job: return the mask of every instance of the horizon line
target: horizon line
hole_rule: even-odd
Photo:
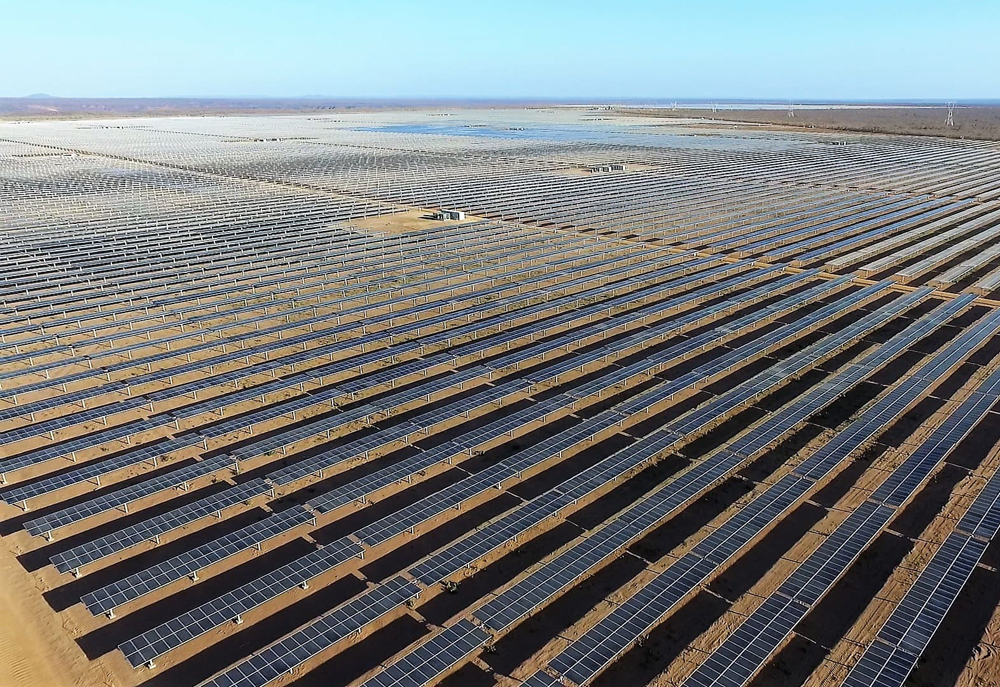
[[[373,96],[353,95],[323,95],[313,94],[284,96],[280,95],[127,95],[105,96],[79,95],[53,95],[44,93],[15,96],[0,96],[4,100],[272,100],[323,101],[378,101],[401,102],[413,101],[456,102],[546,102],[554,104],[602,104],[606,105],[655,103],[659,104],[686,103],[811,104],[828,104],[939,103],[944,105],[961,101],[967,103],[1000,103],[1000,97],[979,96],[975,97],[941,97],[869,98],[861,97],[839,98],[790,98],[783,96],[764,97],[760,96],[611,96],[603,95],[562,97],[538,95],[506,96],[407,95],[394,96],[382,95]]]

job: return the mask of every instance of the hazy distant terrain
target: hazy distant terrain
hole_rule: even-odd
[[[232,114],[282,114],[320,112],[328,114],[331,110],[349,110],[420,107],[431,107],[444,104],[451,106],[458,104],[496,106],[507,105],[552,104],[538,100],[529,102],[470,100],[414,99],[340,99],[316,97],[292,98],[65,98],[43,95],[36,95],[22,98],[0,98],[0,118],[10,119],[114,117],[131,116],[217,115]]]
[[[62,98],[39,94],[21,98],[0,98],[0,119],[63,119],[146,116],[272,114],[298,114],[438,107],[490,107],[495,108],[593,104],[585,100],[503,99],[400,99],[307,97],[295,98]],[[926,135],[1000,141],[1000,103],[955,107],[955,126],[946,126],[947,108],[942,105],[845,106],[839,103],[826,108],[815,105],[794,109],[794,117],[789,117],[786,108],[759,108],[752,104],[743,109],[724,107],[715,112],[689,100],[689,107],[668,108],[624,105],[613,108],[628,114],[667,118],[696,118],[767,125],[891,134]]]
[[[663,108],[626,108],[628,114],[638,114],[652,117],[679,118],[697,117],[725,121],[733,121],[796,127],[892,134],[925,135],[988,140],[1000,140],[1000,105],[984,105],[967,107],[956,107],[954,113],[954,126],[947,126],[947,107],[867,107],[816,109],[794,109],[794,117],[789,117],[787,109],[722,110],[715,112],[709,109],[679,108],[675,110]]]

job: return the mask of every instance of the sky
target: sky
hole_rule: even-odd
[[[747,98],[787,100],[1000,99],[1000,0],[821,2],[770,0],[655,1],[471,0],[462,1],[341,0],[198,1],[0,0],[0,98],[41,93],[69,97],[273,96],[598,99]]]

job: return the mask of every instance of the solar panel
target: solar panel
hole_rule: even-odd
[[[236,449],[231,453],[241,460],[251,459],[278,450],[284,451],[287,447],[295,443],[306,439],[324,434],[328,436],[331,432],[348,426],[355,422],[369,423],[371,416],[378,411],[373,406],[365,404],[361,406],[318,418],[310,418],[306,424],[286,430],[277,433]]]
[[[26,404],[0,409],[0,421],[12,420],[21,417],[27,417],[32,414],[67,404],[79,403],[94,396],[119,392],[125,390],[125,385],[118,381],[106,381],[96,387],[72,391],[53,397],[30,402]],[[5,391],[9,393],[28,393],[35,390],[30,384]],[[72,375],[59,378],[64,383],[75,381],[77,376]],[[88,373],[79,373],[84,376]]]
[[[81,600],[92,614],[106,613],[116,608],[177,580],[196,575],[200,570],[249,548],[260,544],[306,522],[314,521],[314,516],[301,507],[297,506],[276,513],[212,541],[184,552],[167,560],[82,596]]]
[[[570,548],[501,594],[476,612],[476,616],[487,625],[499,630],[516,621],[570,584],[612,554],[708,487],[738,465],[742,458],[724,450],[719,450],[669,483],[638,502],[581,542]],[[670,433],[661,434],[662,441],[669,442]]]
[[[923,442],[886,481],[882,483],[872,495],[872,499],[895,507],[902,504],[926,478],[937,464],[967,435],[997,401],[996,393],[988,395],[978,394],[964,402],[936,429],[929,440]],[[993,376],[994,381],[1000,381],[1000,372]]]
[[[659,393],[666,397],[700,379],[724,372],[753,356],[779,345],[806,329],[874,295],[888,287],[888,281],[866,288],[804,317],[796,321],[705,364],[664,385]],[[568,392],[579,398],[600,394],[605,390],[636,375],[643,374],[653,374],[662,366],[672,365],[684,356],[716,343],[727,335],[738,331],[780,311],[765,308],[729,324],[690,338],[623,368],[613,371]],[[829,282],[780,302],[793,306],[818,297],[837,286],[837,282]]]
[[[857,245],[862,244],[874,238],[882,238],[889,235],[898,233],[908,228],[922,224],[946,214],[954,212],[955,208],[961,208],[968,202],[967,198],[959,201],[935,208],[921,214],[864,232],[859,235],[852,236],[814,250],[805,252],[795,257],[798,263],[812,260],[820,256],[826,256],[848,250]],[[852,233],[866,223],[852,227]],[[917,208],[930,207],[927,205],[921,205]],[[797,250],[800,248],[796,247],[788,250]]]
[[[544,566],[537,575],[533,575],[511,589],[509,593],[503,593],[476,614],[484,622],[498,629],[514,621],[556,590],[565,586],[570,580],[560,580],[560,576],[574,579],[593,562],[598,560],[607,552],[598,548],[592,549],[595,553],[591,556],[582,549],[589,544],[601,544],[596,536],[581,545],[575,571],[569,560],[564,560],[564,556],[557,557],[551,566]],[[630,530],[624,518],[614,522],[608,529],[626,534],[608,548],[612,550],[623,545],[628,538],[627,534]],[[713,475],[721,474],[721,470],[711,465],[712,461],[706,461],[706,474]],[[794,478],[787,478],[790,483],[797,485],[792,494],[803,492],[804,483],[796,482]],[[624,516],[633,522],[641,522],[638,514],[630,511]],[[683,484],[680,484],[679,492],[683,494]],[[787,502],[787,495],[779,504]],[[769,513],[774,516],[774,506]],[[714,468],[716,472],[708,472]],[[568,553],[574,552],[572,548]]]
[[[396,576],[322,616],[276,643],[228,669],[205,683],[202,687],[262,687],[306,660],[345,638],[397,607],[420,592],[420,588],[400,576]]]
[[[786,475],[759,496],[739,510],[736,514],[718,527],[691,551],[717,565],[728,559],[751,539],[762,531],[764,527],[775,519],[796,500],[806,493],[812,483],[792,475]]]
[[[560,394],[508,414],[478,428],[465,433],[454,439],[455,443],[467,450],[476,448],[487,444],[491,441],[504,436],[513,436],[513,432],[525,426],[533,420],[543,420],[552,412],[569,407],[573,404],[573,399]]]
[[[889,520],[893,510],[867,501],[827,538],[774,594],[770,595],[698,668],[684,684],[699,685],[726,684],[744,684],[755,674],[812,606]]]
[[[608,322],[599,322],[558,336],[551,340],[532,344],[521,349],[501,356],[485,364],[495,370],[521,363],[546,352],[564,348],[568,351],[570,346],[576,345],[578,341],[608,328]],[[685,303],[704,299],[709,291],[718,294],[731,290],[732,285],[724,283],[710,285],[696,292],[649,307],[650,311],[660,314],[665,314]],[[510,331],[452,349],[454,355],[463,356],[487,350],[507,341],[513,341],[524,336],[525,329]],[[580,367],[585,361],[574,363],[579,357],[575,356],[569,360],[553,365],[550,373],[535,371],[528,377],[537,382],[547,381],[566,371]],[[551,327],[583,317],[588,309],[584,309],[544,321],[547,330]],[[593,313],[605,312],[616,306],[614,300],[599,303],[591,308]],[[648,312],[636,312],[618,317],[613,326],[617,326],[626,319],[634,317],[637,321],[648,315]],[[721,305],[707,307],[693,319],[699,320],[709,316],[713,312],[723,309]],[[683,317],[666,325],[672,331],[687,323]],[[801,280],[813,275],[808,274],[790,276],[781,283]],[[640,341],[631,336],[623,346],[627,348],[637,345]],[[723,266],[716,270],[700,273],[699,277],[718,271],[726,271],[733,266]],[[670,282],[662,288],[668,291],[676,287],[676,282]],[[761,293],[775,289],[777,285],[770,285],[760,290]],[[605,353],[593,358],[598,359],[605,357]],[[761,273],[772,271],[764,269]]]
[[[462,539],[449,545],[446,549],[426,559],[420,564],[409,570],[409,574],[425,585],[432,585],[489,553],[546,519],[553,516],[563,507],[601,487],[667,449],[678,441],[674,436],[657,432],[619,451],[566,481]]]
[[[342,506],[362,499],[380,489],[403,480],[418,472],[434,465],[451,459],[462,453],[464,449],[450,441],[388,466],[375,472],[331,490],[308,501],[309,506],[321,513],[329,512]]]
[[[706,686],[720,684],[745,684],[758,669],[761,656],[767,656],[775,639],[785,636],[806,613],[806,607],[785,596],[776,594],[768,597],[739,627],[721,647],[712,653],[686,681],[685,685]]]
[[[436,366],[447,362],[449,356],[438,354],[379,370],[364,376],[342,382],[340,386],[346,393],[353,393],[395,381],[416,373],[424,373]]]
[[[867,649],[859,662],[843,682],[843,687],[892,687],[903,684],[917,658],[904,650],[875,641]]]
[[[994,474],[958,524],[957,529],[970,535],[976,537],[991,539],[995,537],[1000,526],[1000,475]]]
[[[843,683],[852,686],[875,685],[882,687],[901,687],[979,561],[985,551],[987,544],[960,533],[952,533],[940,547],[892,613],[877,635],[877,640],[869,646],[862,658]]]
[[[949,608],[966,582],[985,551],[987,543],[954,532],[944,542],[878,633],[879,639],[917,655],[924,649]]]
[[[434,379],[422,382],[412,387],[392,394],[383,398],[372,401],[372,405],[381,410],[390,410],[419,399],[429,400],[432,394],[454,387],[461,388],[462,384],[476,378],[485,376],[488,372],[485,367],[473,366],[463,370]]]
[[[143,541],[158,539],[160,535],[196,520],[266,492],[270,488],[262,478],[233,486],[214,494],[130,526],[95,540],[87,542],[50,557],[51,561],[59,572],[67,572],[131,547]]]
[[[20,502],[92,479],[98,479],[103,476],[148,460],[155,463],[160,458],[200,442],[201,438],[195,434],[187,434],[176,438],[155,441],[128,451],[124,451],[106,459],[88,462],[78,468],[32,481],[26,484],[14,486],[0,493],[0,499],[10,503]]]
[[[820,448],[795,469],[795,473],[814,480],[823,476],[849,452],[860,446],[863,442],[880,433],[894,421],[926,390],[937,384],[949,370],[1000,329],[1000,312],[988,315],[973,327],[960,335],[944,350],[922,365],[917,371],[894,387],[847,427]]]
[[[490,636],[468,620],[464,619],[436,635],[428,641],[364,683],[362,687],[420,687],[433,682],[443,674],[445,670],[488,642]]]
[[[450,460],[466,450],[453,441],[388,466],[362,478],[351,482],[312,499],[309,504],[322,513],[360,499],[376,490],[402,480],[441,461]],[[451,419],[522,389],[528,384],[522,380],[510,380],[484,389],[472,395],[433,409],[412,418],[408,426],[428,428],[439,422]]]
[[[556,679],[541,671],[538,671],[522,683],[522,687],[563,687],[563,684]]]
[[[41,436],[69,427],[149,405],[149,401],[139,396],[115,401],[109,404],[91,407],[84,410],[8,430],[0,435],[0,446],[24,439]]]
[[[778,592],[809,606],[816,603],[848,566],[887,524],[894,513],[893,509],[867,500],[847,517],[792,574],[779,588]]]
[[[113,381],[109,382],[105,381],[99,388],[92,387],[54,397],[31,402],[23,405],[3,409],[0,413],[0,419],[6,420],[27,415],[31,412],[35,412],[92,397],[94,393],[106,393],[125,388],[124,383]],[[10,400],[19,395],[25,394],[42,389],[65,385],[94,376],[94,371],[87,370],[18,386],[0,391],[0,398]]]
[[[417,426],[410,422],[402,422],[369,435],[349,442],[330,450],[319,453],[267,474],[267,479],[275,485],[284,485],[314,474],[322,475],[323,471],[348,460],[367,455],[371,451],[382,448],[397,441],[404,439],[418,430]]]
[[[592,449],[527,484],[526,501],[406,568],[399,581],[430,580],[469,560],[496,553],[496,547],[664,451],[685,443],[821,360],[781,351],[785,360],[755,360],[817,329],[810,355],[831,355],[871,330],[850,323],[827,335],[828,322],[893,316],[865,305],[881,295],[895,309],[909,291],[772,264],[761,269],[751,257],[732,262],[722,254],[830,255],[845,250],[897,250],[906,221],[968,207],[996,184],[980,151],[932,150],[944,169],[969,159],[973,170],[957,187],[943,171],[907,167],[919,155],[857,147],[874,170],[798,168],[780,155],[787,143],[763,138],[743,152],[701,140],[699,155],[657,152],[646,134],[618,133],[612,143],[593,137],[575,154],[562,143],[515,136],[433,144],[449,154],[385,148],[386,133],[341,131],[350,145],[330,148],[296,135],[274,145],[253,122],[231,139],[221,128],[181,124],[181,132],[132,129],[124,137],[100,134],[97,152],[127,159],[108,168],[95,156],[25,161],[46,171],[32,195],[66,191],[94,201],[71,217],[34,202],[7,208],[9,224],[0,253],[0,329],[23,331],[0,342],[2,356],[64,345],[91,353],[91,357],[58,352],[36,361],[45,381],[22,366],[0,396],[19,400],[56,395],[60,385],[89,387],[79,401],[108,403],[125,389],[96,391],[104,378],[128,380],[131,392],[172,409],[149,417],[157,437],[182,418],[206,431],[190,439],[233,437],[246,420],[283,424],[277,415],[303,411],[352,393],[379,410],[358,433],[360,422],[330,434],[322,447],[311,417],[274,430],[293,442],[270,448],[290,455],[253,472],[291,481],[344,469],[402,445],[384,443],[396,431],[427,437],[420,444],[383,457],[370,475],[337,478],[326,502],[334,509],[445,461],[507,442],[516,453],[500,466],[492,453],[463,465],[475,478],[444,494],[432,494],[405,514],[411,523],[515,479],[584,448]],[[715,484],[837,396],[870,376],[879,359],[865,357],[867,367],[856,364],[789,415],[787,405],[741,430],[758,444],[711,450],[629,504],[624,511],[509,583],[499,623],[515,623],[526,598],[538,607]],[[221,677],[221,683],[283,681],[286,669],[346,646],[375,603],[374,590],[335,629],[318,620]],[[497,412],[464,426],[459,416],[483,412],[497,380],[407,413],[410,425],[384,420],[427,396],[453,393],[422,374],[471,362],[485,369],[528,365],[535,399],[518,400],[518,413]],[[445,204],[485,214],[531,217],[543,228],[489,222],[393,235],[328,222],[382,210],[345,199],[374,193],[386,204]],[[724,375],[738,386],[656,432],[658,447],[607,454],[654,423],[653,410]],[[46,508],[85,514],[143,496],[179,477],[159,479],[157,470]],[[696,580],[715,574],[713,562],[693,554],[630,607],[644,614],[660,612]],[[16,489],[66,485],[59,472],[78,478],[129,464],[109,461],[125,447],[96,445],[80,465],[41,465],[26,479],[14,472]],[[583,186],[551,171],[572,164],[622,159],[680,165],[682,175],[593,175]],[[605,391],[646,374],[651,388],[586,424],[604,405],[570,396]],[[303,194],[288,186],[273,199],[226,177],[236,176],[333,190],[335,194]],[[743,535],[763,532],[782,495],[769,495],[753,522],[718,545],[739,547]],[[58,428],[87,416],[64,404],[69,392],[29,430]],[[468,656],[427,648],[429,676],[435,680]],[[528,445],[515,437],[554,420],[579,427]],[[506,174],[499,196],[489,179],[497,161],[517,158],[528,175]],[[896,500],[934,464],[927,453],[891,494]],[[52,132],[66,149],[79,149],[90,133],[70,127]],[[457,174],[453,157],[477,149],[479,174]],[[704,171],[725,160],[744,178],[704,181]],[[266,393],[259,408],[236,419],[209,413],[241,406]],[[597,374],[560,387],[546,383],[603,367],[606,376],[590,387]],[[677,361],[703,354],[696,370],[657,376]],[[260,590],[246,592],[262,618],[283,604],[261,601]],[[111,203],[121,189],[141,189],[143,202]],[[547,667],[527,683],[569,684]],[[136,143],[167,167],[133,162]],[[642,623],[619,613],[625,643]],[[768,369],[748,380],[730,371],[748,364]],[[303,122],[281,125],[292,135],[326,127]],[[151,144],[161,140],[190,143],[182,154]],[[229,545],[202,550],[206,562],[231,553]],[[461,619],[422,640],[457,635]],[[908,194],[849,190],[859,186],[905,189]],[[381,184],[363,169],[383,159]],[[627,433],[599,446],[590,443],[628,426]],[[260,431],[229,449],[271,439]],[[202,204],[213,211],[208,222],[190,210]],[[305,497],[318,506],[326,481]],[[559,475],[579,473],[535,497]],[[794,475],[793,485],[816,488],[805,475]],[[3,155],[31,147],[0,143]],[[156,207],[149,217],[134,216],[149,201]],[[191,185],[185,197],[186,210],[172,196]],[[838,158],[833,150],[816,150],[819,159]],[[349,560],[331,572],[357,570]],[[987,507],[970,527],[986,524]],[[168,576],[195,565],[178,562]]]
[[[473,496],[491,488],[550,458],[561,456],[562,452],[583,442],[590,441],[596,433],[621,422],[621,416],[612,411],[604,411],[598,415],[511,456],[434,494],[419,502],[406,507],[358,530],[355,535],[368,546],[374,546],[402,533],[429,519],[462,503]]]
[[[296,413],[301,410],[321,405],[332,406],[332,400],[345,395],[338,387],[332,387],[275,403],[226,420],[221,421],[199,429],[199,434],[206,437],[216,437],[241,430],[263,422],[283,416],[297,418]]]
[[[578,684],[584,684],[625,650],[657,620],[703,579],[711,569],[711,564],[690,555],[680,559],[598,623],[549,662],[549,667]]]
[[[77,522],[102,512],[124,506],[134,501],[157,492],[184,484],[192,480],[235,465],[235,461],[229,455],[219,454],[193,463],[132,485],[68,507],[24,523],[25,529],[34,536],[40,535],[69,524]]]
[[[499,520],[455,543],[451,544],[448,548],[413,568],[408,572],[417,580],[428,586],[439,581],[470,563],[484,556],[545,519],[551,517],[571,500],[559,493],[546,492],[546,493],[519,507]]]
[[[174,618],[122,644],[119,648],[133,667],[138,667],[226,622],[232,621],[251,609],[313,578],[362,553],[361,547],[345,539],[337,540],[244,585]]]
[[[817,603],[857,558],[861,552],[889,522],[898,507],[911,496],[930,473],[989,410],[996,403],[1000,387],[1000,370],[980,385],[979,390],[988,390],[993,393],[974,392],[900,465],[892,472],[872,494],[871,499],[852,512],[767,600],[762,608],[750,615],[690,677],[691,684],[744,683],[760,668],[810,607]],[[766,618],[768,604],[785,606],[792,601],[798,602],[793,609],[772,618]],[[991,501],[988,493],[983,501]]]
[[[1000,515],[997,495],[1000,491],[1000,472],[990,478],[954,531],[940,546],[878,633],[875,641],[869,645],[861,659],[853,668],[844,683],[853,687],[878,685],[884,687],[902,685],[982,557],[990,541],[996,536]],[[979,386],[995,398],[997,392],[995,374]],[[976,404],[980,395],[977,390],[964,403]]]
[[[808,489],[807,481],[788,475],[741,509],[736,515],[715,530],[689,553],[671,565],[576,640],[550,662],[551,668],[581,685],[593,677],[654,625],[675,604],[694,589],[702,580],[777,517]]]
[[[0,474],[12,472],[26,467],[38,465],[51,460],[68,456],[75,457],[76,453],[116,440],[128,438],[145,430],[157,426],[154,422],[144,419],[140,419],[121,424],[38,449],[0,460]]]

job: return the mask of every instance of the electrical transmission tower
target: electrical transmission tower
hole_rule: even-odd
[[[951,127],[955,127],[954,118],[954,113],[955,103],[951,101],[948,105],[947,117],[946,122],[946,126]]]
[[[790,119],[795,117],[793,105],[791,101],[789,101],[788,106],[787,115]]]

